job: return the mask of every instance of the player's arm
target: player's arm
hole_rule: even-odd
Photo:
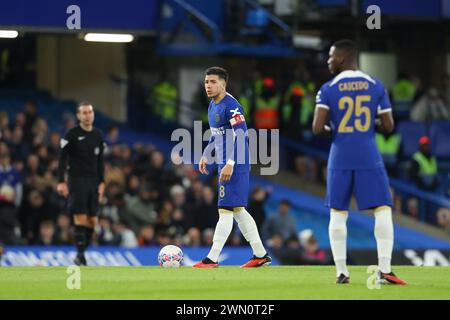
[[[329,110],[326,108],[319,105],[316,105],[316,106],[313,119],[312,130],[315,135],[319,135],[321,134],[330,132],[330,127],[326,125],[328,123],[329,119]]]
[[[240,154],[237,152],[244,152],[236,149],[244,147],[246,146],[240,145],[242,143],[242,139],[238,139],[242,134],[247,135],[247,127],[243,113],[242,107],[238,106],[238,110],[227,110],[229,117],[229,121],[232,127],[233,132],[233,136],[238,138],[232,140],[233,145],[226,149],[226,162],[225,166],[221,170],[219,178],[219,182],[226,182],[230,180],[233,173],[234,165],[235,165],[234,156],[236,154]],[[228,143],[228,137],[226,137]]]
[[[380,92],[381,90],[380,98],[377,110],[378,116],[380,117],[380,121],[376,123],[381,131],[386,132],[392,132],[394,128],[394,122],[392,114],[391,101],[390,103],[389,95],[387,91],[380,82]]]
[[[59,162],[58,167],[58,177],[57,192],[62,196],[67,197],[69,193],[68,187],[65,181],[66,164],[69,152],[71,145],[71,136],[70,131],[60,140]]]
[[[209,174],[209,173],[206,168],[207,163],[211,158],[212,152],[214,149],[214,135],[211,134],[207,145],[200,160],[199,165],[199,171],[203,174]]]
[[[384,112],[380,114],[380,119],[379,123],[377,122],[378,125],[380,130],[387,133],[392,132],[394,128],[394,122],[393,118],[392,113],[391,111],[387,112]]]
[[[328,133],[331,131],[330,127],[326,125],[329,120],[329,111],[330,109],[328,101],[327,92],[327,84],[324,84],[318,92],[316,98],[316,103],[313,120],[312,126],[312,130],[315,135],[319,135],[324,133]]]

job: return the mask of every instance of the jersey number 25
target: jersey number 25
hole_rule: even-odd
[[[362,132],[366,132],[369,130],[371,123],[371,113],[369,107],[363,106],[363,103],[371,101],[371,96],[367,95],[360,95],[355,97],[355,101],[352,97],[346,96],[341,98],[338,103],[339,110],[346,110],[344,116],[341,121],[338,128],[338,133],[350,133],[354,132],[354,128],[358,131]],[[348,123],[354,111],[355,116],[354,125],[352,126],[348,124]],[[364,123],[361,118],[364,114]]]

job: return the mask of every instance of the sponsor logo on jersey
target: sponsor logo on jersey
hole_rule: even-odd
[[[225,134],[225,130],[224,127],[221,127],[217,128],[211,127],[211,131],[212,135],[223,135]]]

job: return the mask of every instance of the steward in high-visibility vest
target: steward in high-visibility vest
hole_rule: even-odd
[[[294,82],[288,89],[285,95],[285,104],[283,105],[282,114],[283,123],[292,123],[299,124],[300,127],[304,127],[309,126],[310,120],[312,115],[314,111],[315,102],[314,98],[315,92],[315,86],[313,82],[309,82],[305,85],[299,82]]]
[[[393,90],[392,88],[393,99],[395,103],[411,103],[413,100],[415,96],[416,91],[416,87],[413,82],[408,79],[405,75],[400,75],[398,80],[394,85]]]
[[[164,81],[159,83],[153,87],[152,95],[152,101],[150,101],[154,108],[154,113],[159,116],[162,120],[167,121],[176,121],[177,112],[178,96],[178,92],[176,86],[171,83],[167,81]]]
[[[263,81],[263,87],[261,95],[257,96],[255,100],[255,111],[253,119],[254,121],[254,126],[259,129],[274,129],[279,128],[279,111],[280,99],[277,94],[275,84],[273,78],[265,78]]]
[[[413,180],[415,181],[419,188],[431,191],[433,191],[437,188],[439,184],[438,179],[438,169],[437,162],[435,157],[431,155],[430,147],[429,145],[430,141],[428,137],[425,136],[420,138],[419,142],[420,150],[413,155],[413,159],[410,170],[410,174]]]
[[[401,136],[397,133],[386,134],[376,133],[376,136],[375,136],[378,149],[384,160],[385,164],[392,165],[396,164],[400,148],[401,142]]]

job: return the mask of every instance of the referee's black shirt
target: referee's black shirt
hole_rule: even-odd
[[[68,131],[62,140],[61,138],[58,174],[58,178],[59,182],[65,182],[64,176],[68,159],[69,173],[69,179],[80,177],[97,179],[99,184],[104,181],[104,162],[103,157],[105,145],[102,133],[94,127],[92,131],[87,131],[83,129],[78,125]]]

